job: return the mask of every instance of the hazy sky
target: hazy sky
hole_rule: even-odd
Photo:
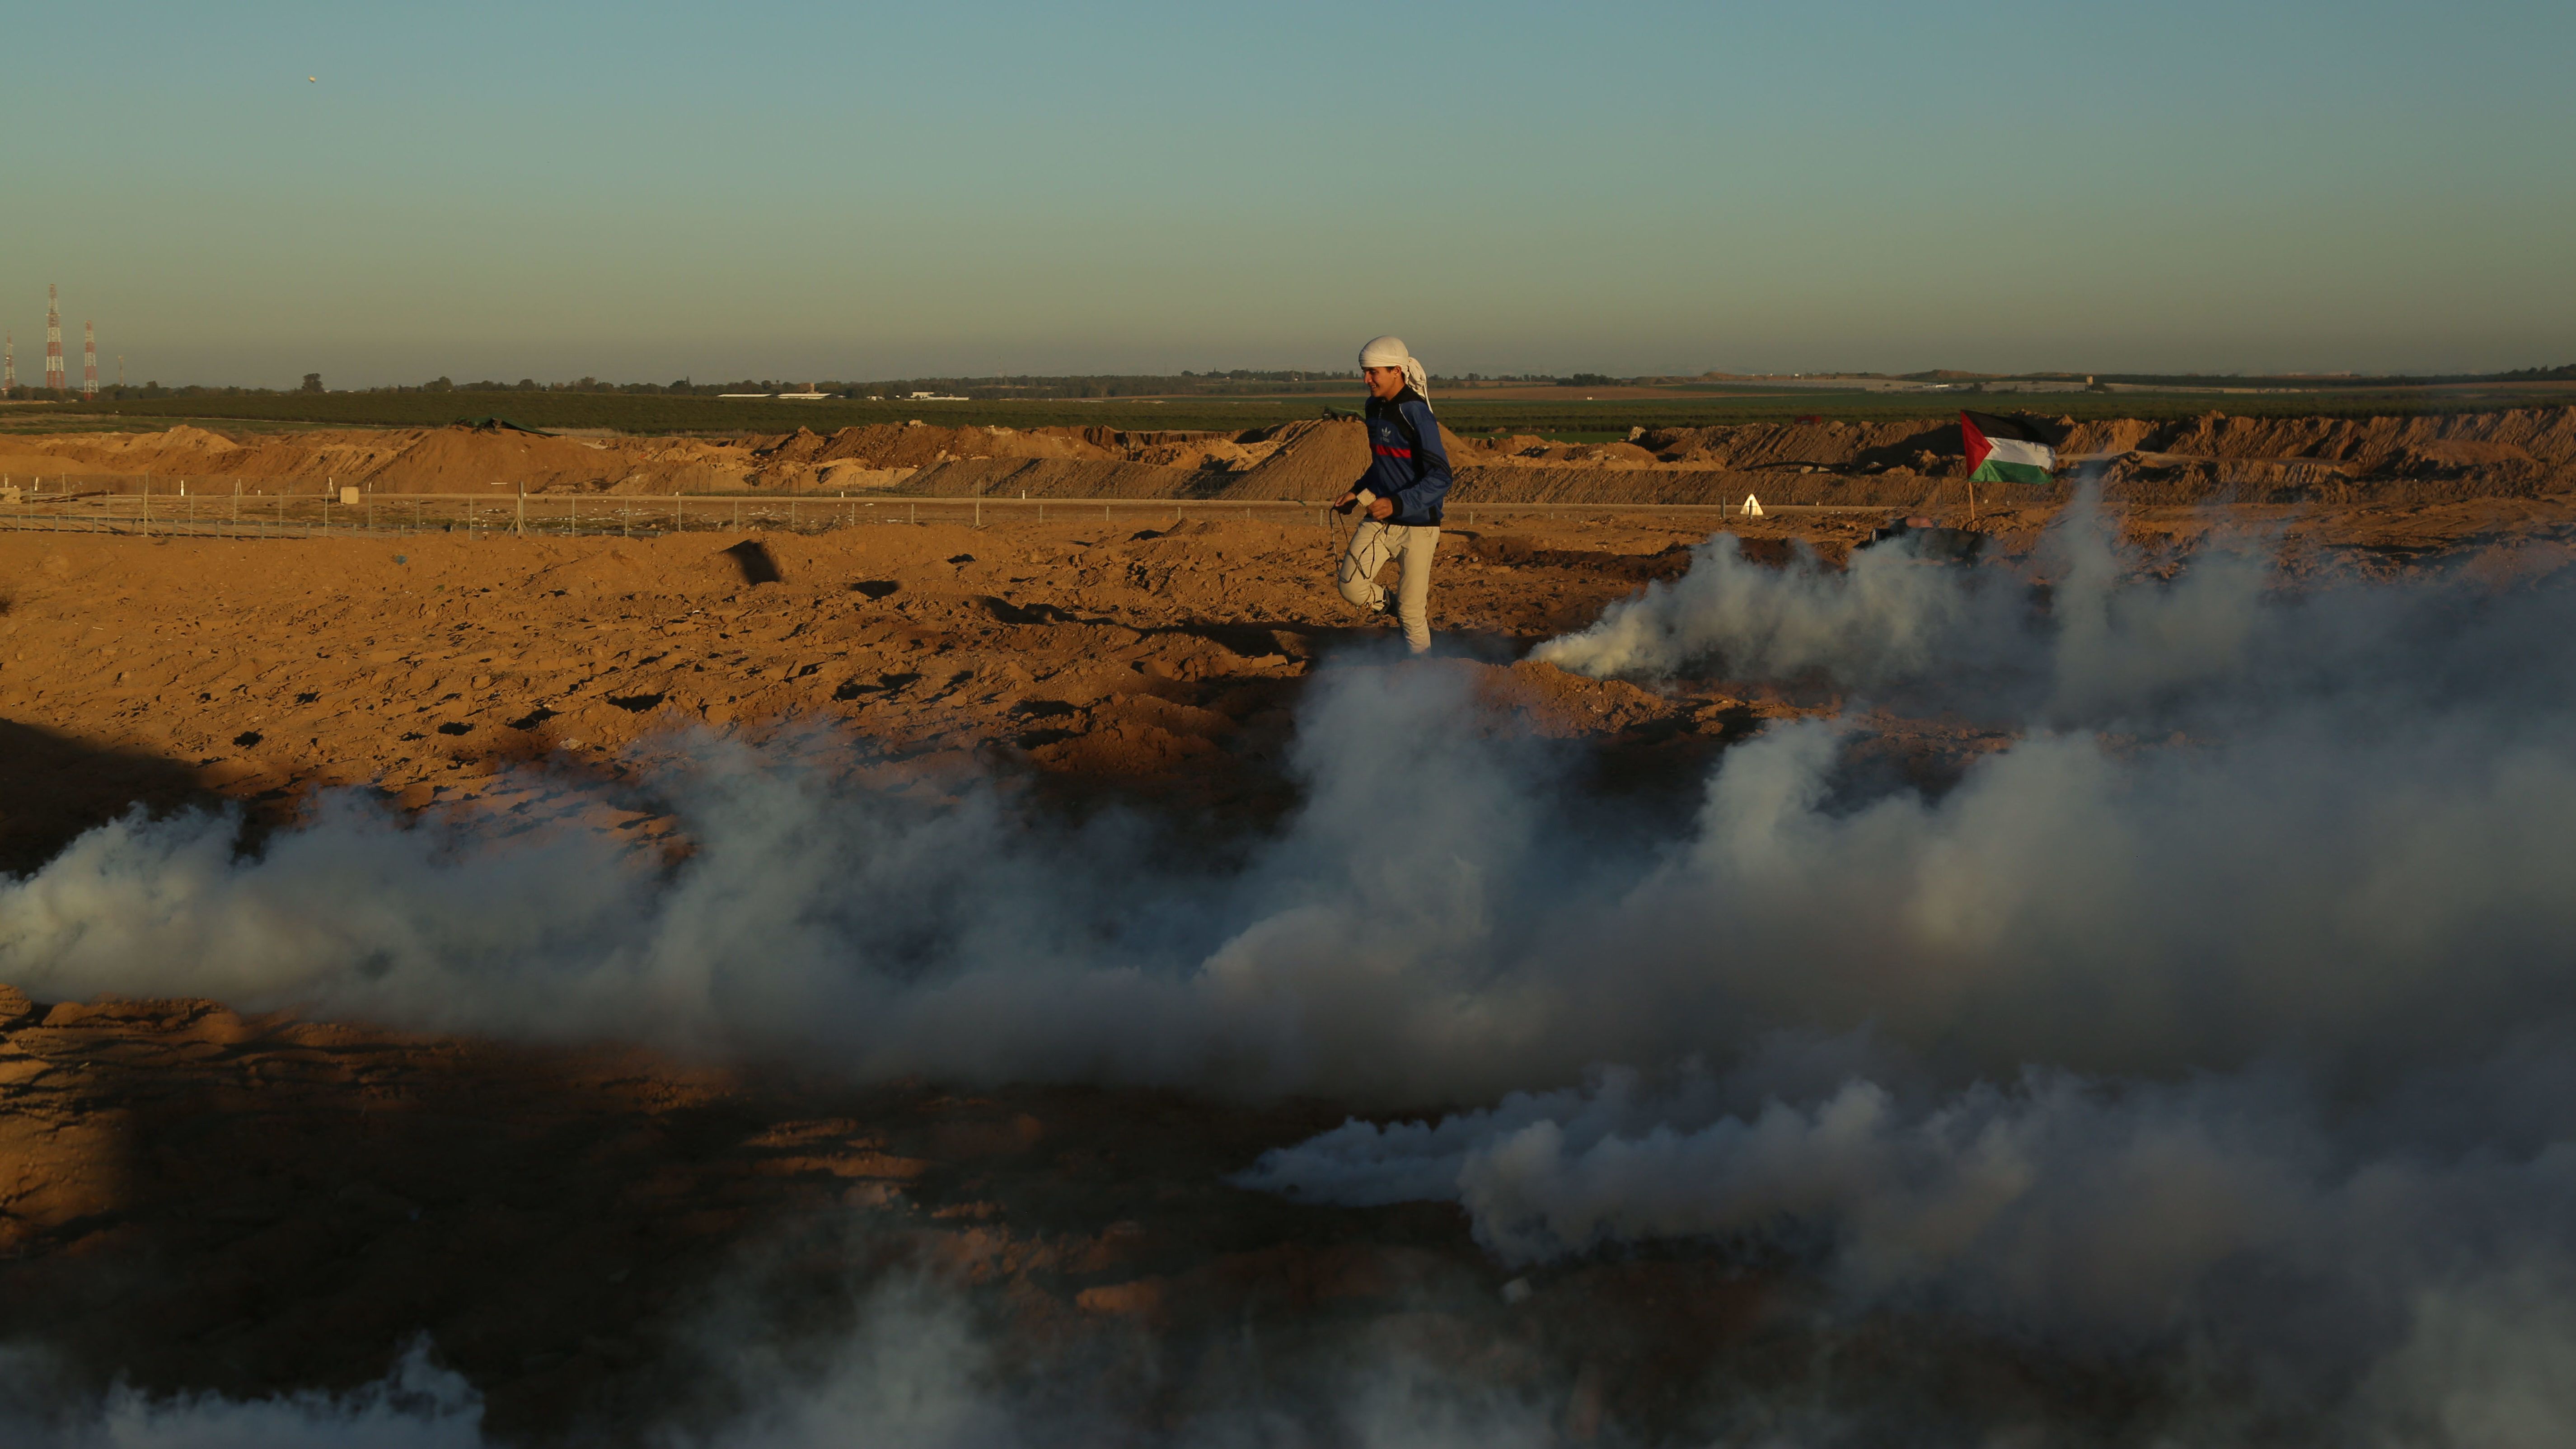
[[[286,384],[317,368],[332,386],[479,376],[640,380],[1347,365],[1366,336],[1396,330],[1438,371],[1922,368],[2490,369],[2576,360],[2576,4],[2554,3],[1498,4],[363,5],[290,3],[65,5],[0,4],[0,317],[34,378],[48,280],[62,284],[73,370],[84,317],[132,378]]]

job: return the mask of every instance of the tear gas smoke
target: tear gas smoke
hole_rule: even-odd
[[[430,1344],[415,1341],[382,1380],[341,1396],[309,1391],[244,1402],[209,1393],[157,1398],[120,1385],[95,1405],[59,1405],[46,1412],[12,1411],[7,1401],[22,1383],[33,1383],[45,1398],[33,1364],[0,1361],[0,1435],[27,1449],[483,1449],[482,1400],[468,1381],[437,1363]]]
[[[91,833],[34,876],[0,887],[0,975],[42,995],[195,994],[429,1027],[555,1037],[613,1035],[694,1048],[810,1051],[867,1075],[922,1071],[969,1079],[1096,1079],[1402,1102],[1462,1101],[1577,1080],[1585,1066],[1725,1053],[1774,1028],[1834,1035],[1864,1022],[1953,1072],[2011,1072],[2026,1064],[2157,1074],[2291,1053],[2337,1073],[2477,1058],[2509,1032],[2564,1018],[2576,981],[2564,968],[2576,912],[2560,863],[2576,857],[2576,612],[2567,589],[2478,595],[2457,584],[2384,585],[2262,605],[2221,629],[2190,571],[2069,603],[2086,649],[2035,627],[2015,672],[2061,703],[2079,676],[2097,701],[2153,679],[2160,711],[2233,722],[2183,739],[2035,727],[1941,796],[1851,789],[1842,723],[1781,726],[1725,755],[1690,830],[1664,839],[1551,808],[1570,768],[1532,741],[1488,737],[1461,670],[1344,666],[1316,681],[1294,750],[1305,807],[1238,867],[1167,865],[1133,821],[1068,833],[1027,829],[984,793],[942,807],[821,781],[792,755],[713,745],[658,787],[688,826],[696,854],[659,876],[596,837],[490,838],[475,823],[412,830],[351,794],[244,861],[224,819],[125,820]],[[1770,613],[1833,612],[1877,588],[1866,576],[1767,570]],[[1982,577],[1913,565],[1916,589],[1994,592]],[[1855,626],[1852,669],[1886,651]],[[2267,660],[2365,659],[2342,673]],[[2350,644],[2346,613],[2371,618],[2367,651]],[[1701,567],[1734,570],[1721,543]]]
[[[1090,1364],[1080,1376],[1002,1353],[993,1325],[958,1287],[906,1275],[846,1283],[844,1323],[788,1330],[753,1289],[761,1270],[739,1263],[725,1290],[699,1308],[694,1343],[675,1351],[671,1372],[683,1382],[682,1405],[629,1440],[586,1432],[573,1442],[633,1442],[655,1449],[1010,1449],[1152,1443],[1183,1449],[1340,1444],[1408,1449],[1535,1449],[1553,1442],[1562,1389],[1466,1376],[1409,1340],[1405,1317],[1347,1324],[1335,1344],[1238,1366],[1221,1353],[1193,1367]],[[98,1401],[60,1403],[41,1413],[11,1405],[12,1390],[47,1387],[0,1352],[0,1442],[40,1449],[487,1449],[482,1396],[423,1340],[410,1344],[385,1378],[343,1394],[305,1392],[243,1400],[209,1393],[156,1397],[120,1385]],[[1165,1399],[1159,1430],[1140,1434],[1134,1405],[1120,1403],[1120,1385]],[[1173,1372],[1203,1380],[1174,1395]]]
[[[1731,534],[1704,543],[1687,573],[1611,606],[1592,627],[1539,645],[1533,657],[1594,677],[1705,674],[1753,680],[1819,675],[1851,690],[1930,702],[2025,727],[2238,727],[2252,716],[2361,704],[2393,727],[2464,710],[2495,724],[2504,713],[2567,710],[2576,693],[2550,635],[2576,621],[2576,599],[2564,587],[2507,594],[2464,576],[2429,575],[2398,584],[2286,578],[2260,537],[2221,531],[2186,559],[2177,551],[2150,558],[2123,544],[2087,489],[2046,533],[2029,568],[1935,568],[1899,542],[1855,551],[1846,570],[1825,568],[1803,547],[1788,569],[1750,564]]]
[[[1508,1262],[1539,1263],[1619,1245],[1682,1239],[1800,1258],[1833,1286],[1842,1313],[1887,1309],[1976,1324],[2065,1352],[2215,1354],[2218,1376],[2252,1376],[2274,1403],[2312,1419],[2355,1410],[2428,1412],[2425,1396],[2466,1393],[2469,1381],[2417,1380],[2423,1362],[2458,1357],[2462,1335],[2510,1333],[2533,1359],[2576,1356],[2576,1315],[2549,1297],[2576,1283],[2567,1223],[2576,1203],[2576,1141],[2505,1153],[2488,1141],[2392,1140],[2385,1122],[2340,1119],[2289,1072],[2260,1070],[2167,1083],[2091,1082],[2051,1069],[1941,1095],[1854,1078],[1821,1093],[1772,1095],[1757,1061],[1719,1082],[1695,1073],[1660,1091],[1629,1072],[1608,1072],[1584,1089],[1512,1096],[1494,1109],[1384,1126],[1358,1122],[1266,1157],[1240,1181],[1317,1202],[1459,1201],[1471,1213],[1478,1238]],[[2576,1396],[2553,1388],[2528,1407],[2536,1424],[2576,1427]]]
[[[1458,1199],[1496,1254],[1533,1263],[1674,1237],[1803,1253],[1851,1312],[1925,1311],[2261,1381],[2236,1398],[2358,1442],[2499,1442],[2576,1427],[2560,1367],[2574,1360],[2576,1125],[2576,891],[2576,590],[2484,587],[2453,576],[2289,587],[2257,553],[2211,549],[2159,580],[2079,507],[2051,537],[2038,576],[1935,568],[1871,550],[1848,570],[1751,568],[1728,541],[1542,655],[1588,673],[1804,675],[1998,721],[2020,735],[1936,797],[1852,775],[1849,722],[1781,726],[1726,752],[1688,830],[1661,834],[1556,807],[1575,767],[1538,742],[1491,737],[1460,669],[1359,663],[1326,669],[1308,695],[1292,760],[1306,803],[1238,863],[1172,867],[1136,822],[1039,831],[980,793],[941,806],[825,783],[793,755],[711,744],[662,785],[697,850],[658,874],[589,836],[490,838],[471,823],[411,830],[351,797],[243,860],[225,820],[118,821],[0,893],[0,974],[39,995],[190,994],[451,1029],[817,1055],[857,1073],[1172,1084],[1232,1093],[1317,1092],[1367,1104],[1503,1102],[1429,1123],[1350,1127],[1266,1159],[1247,1181],[1332,1202]]]

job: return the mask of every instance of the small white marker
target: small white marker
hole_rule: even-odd
[[[1744,516],[1760,517],[1765,515],[1763,509],[1755,495],[1749,493],[1739,509],[1739,513]]]

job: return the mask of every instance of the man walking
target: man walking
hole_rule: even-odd
[[[1359,359],[1368,393],[1366,420],[1372,454],[1369,469],[1333,506],[1362,514],[1339,568],[1339,591],[1352,604],[1399,617],[1410,650],[1417,655],[1429,651],[1428,598],[1431,569],[1451,470],[1427,396],[1427,374],[1400,338],[1380,335],[1361,349]],[[1392,600],[1375,578],[1391,558],[1401,560],[1399,583]]]

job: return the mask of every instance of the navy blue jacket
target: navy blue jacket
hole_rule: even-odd
[[[1434,415],[1422,397],[1408,388],[1391,401],[1368,398],[1365,416],[1372,452],[1370,468],[1354,486],[1395,501],[1395,513],[1385,521],[1396,525],[1435,526],[1441,522],[1443,501],[1453,478]]]

